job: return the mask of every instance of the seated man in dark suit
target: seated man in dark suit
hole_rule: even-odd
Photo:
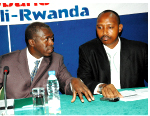
[[[98,38],[92,40],[88,42],[87,42],[79,47],[79,65],[77,74],[87,86],[91,91],[94,94],[102,93],[104,97],[110,98],[119,97],[123,97],[116,89],[125,88],[140,87],[144,87],[144,78],[148,83],[148,45],[145,43],[124,39],[126,38],[119,37],[119,34],[122,30],[123,26],[120,22],[120,18],[118,14],[114,11],[110,10],[106,10],[99,14],[96,27]]]
[[[75,78],[71,77],[71,75],[67,70],[63,62],[63,56],[54,52],[53,51],[54,39],[54,35],[52,31],[49,26],[43,23],[37,22],[30,24],[27,28],[25,32],[25,39],[27,46],[26,48],[22,50],[18,50],[4,55],[0,56],[0,88],[2,88],[3,84],[3,67],[8,66],[10,71],[8,75],[7,76],[7,81],[6,85],[7,91],[7,98],[14,98],[14,99],[31,97],[32,96],[30,93],[34,87],[44,87],[46,92],[47,92],[46,87],[48,76],[48,71],[55,70],[60,86],[60,87],[64,92],[66,94],[72,94],[73,92],[73,98],[71,102],[75,102],[77,92],[82,102],[84,102],[82,95],[82,93],[85,94],[85,95],[88,100],[89,101],[94,100],[94,98],[92,94],[79,78]],[[38,68],[37,72],[35,76],[31,76],[33,70],[35,66],[34,61],[38,60],[39,61]],[[71,87],[72,85],[72,89],[71,91]]]

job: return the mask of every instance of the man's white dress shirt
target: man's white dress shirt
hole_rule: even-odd
[[[111,78],[111,84],[112,84],[114,85],[116,89],[120,89],[121,88],[120,81],[120,56],[121,42],[119,37],[119,40],[116,46],[112,49],[111,49],[105,45],[103,44],[105,50],[110,64]],[[97,85],[94,91],[94,94],[99,94],[97,91],[100,84],[103,84],[101,83]]]
[[[35,63],[33,63],[37,60],[40,60],[38,67],[39,69],[42,59],[44,58],[42,57],[39,59],[38,59],[31,55],[28,49],[27,47],[27,57],[29,69],[30,75],[33,70],[35,66]]]

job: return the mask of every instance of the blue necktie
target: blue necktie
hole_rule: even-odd
[[[38,60],[34,62],[35,64],[35,66],[32,72],[31,73],[31,82],[32,82],[37,72],[38,68],[38,67],[40,60]]]

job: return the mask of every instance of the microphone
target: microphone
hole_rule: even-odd
[[[4,94],[5,106],[5,112],[7,116],[7,104],[6,91],[6,83],[7,75],[9,71],[9,67],[7,66],[5,66],[4,69]]]
[[[7,75],[9,71],[9,67],[7,66],[6,66],[4,68],[4,74],[7,73]]]

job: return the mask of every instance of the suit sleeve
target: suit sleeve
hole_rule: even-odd
[[[144,63],[145,69],[144,70],[144,74],[143,72],[145,79],[145,80],[148,84],[148,46],[147,43],[144,51],[145,51],[144,59],[145,57]]]
[[[62,91],[66,94],[67,94],[71,95],[72,93],[70,86],[71,81],[73,77],[71,75],[68,71],[63,61],[63,57],[61,57],[59,61],[58,75],[57,75],[60,87]]]
[[[2,56],[0,56],[0,90],[2,88],[3,84],[3,75],[2,62]]]
[[[79,47],[79,66],[77,71],[77,75],[85,84],[90,90],[93,94],[94,92],[94,90],[99,83],[100,82],[94,81],[93,77],[94,79],[93,74],[94,76],[92,69],[92,67],[89,60],[90,57],[88,53],[87,55],[85,51],[84,53],[84,49],[81,48],[83,47]]]

